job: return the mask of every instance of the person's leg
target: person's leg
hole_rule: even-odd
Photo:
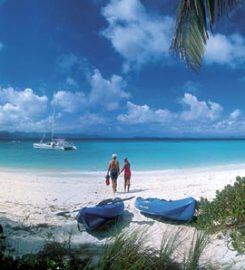
[[[115,180],[115,192],[117,192],[117,177]]]
[[[126,189],[127,179],[124,175],[124,192],[126,192]]]
[[[130,186],[130,175],[127,180],[127,192],[129,192]]]
[[[113,192],[114,194],[117,190],[117,183],[118,173],[113,171],[111,171],[110,175],[112,182],[112,186]]]
[[[116,191],[116,180],[115,179],[111,179],[112,185],[112,189],[114,194]]]

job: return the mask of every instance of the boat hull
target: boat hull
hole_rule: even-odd
[[[103,201],[99,204],[93,207],[85,207],[81,209],[80,210],[77,216],[77,220],[78,224],[83,224],[86,229],[86,230],[91,231],[96,229],[103,225],[109,221],[117,218],[123,213],[124,209],[124,205],[123,201],[119,198],[115,198],[117,199]]]
[[[62,150],[64,151],[75,150],[77,149],[76,146],[67,144],[66,145],[47,143],[34,143],[33,146],[33,148],[39,149],[54,150]]]
[[[167,201],[156,198],[150,198],[144,199],[140,197],[137,197],[135,203],[135,207],[141,211],[141,213],[149,215],[161,217],[167,219],[178,221],[188,221],[192,220],[196,209],[197,204],[195,199],[191,197],[183,199],[172,201]]]

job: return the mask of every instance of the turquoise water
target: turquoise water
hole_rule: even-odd
[[[117,153],[120,163],[122,164],[123,158],[127,156],[131,163],[133,170],[158,170],[187,168],[213,166],[229,164],[236,164],[245,163],[245,140],[195,140],[151,141],[119,141],[76,141],[77,151],[60,151],[33,149],[32,145],[33,141],[13,142],[0,141],[0,167],[24,169],[42,169],[71,171],[103,171],[107,169],[107,165],[112,153]]]

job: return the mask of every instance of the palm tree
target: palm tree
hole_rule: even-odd
[[[206,43],[208,39],[208,31],[213,31],[213,27],[215,23],[218,19],[224,15],[228,14],[234,7],[240,4],[242,0],[181,0],[177,17],[175,33],[173,39],[172,38],[171,50],[187,63],[189,67],[197,71],[201,66]]]

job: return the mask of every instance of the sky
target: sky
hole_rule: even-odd
[[[0,131],[18,132],[50,132],[53,126],[55,132],[82,134],[94,136],[129,137],[135,136],[154,137],[245,137],[245,30],[244,26],[245,10],[243,5],[218,22],[207,43],[202,67],[198,72],[188,69],[184,63],[171,54],[169,49],[174,30],[178,4],[177,0],[51,0],[0,0]]]

